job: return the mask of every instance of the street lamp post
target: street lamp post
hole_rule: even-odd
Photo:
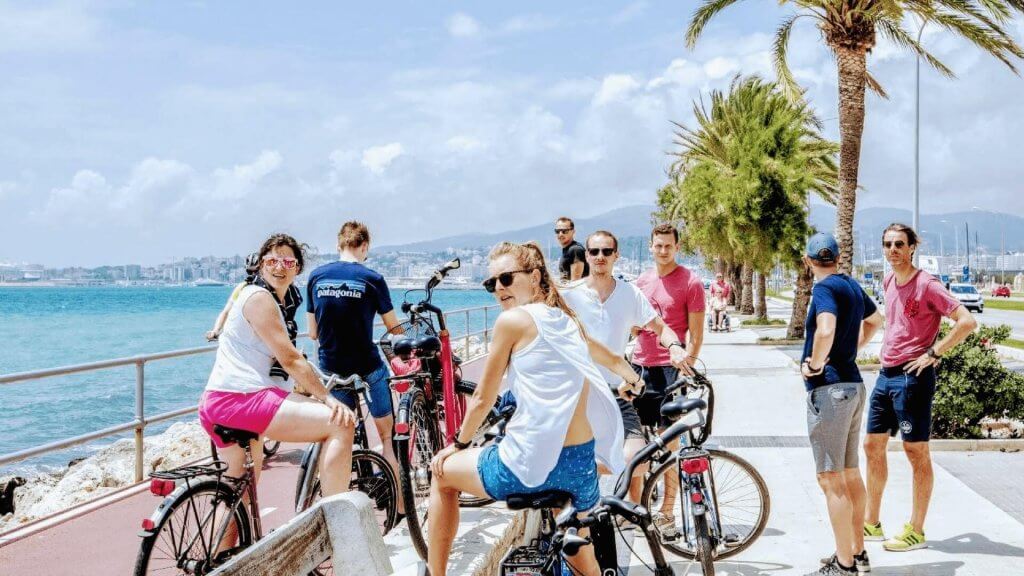
[[[913,227],[915,231],[919,229],[919,159],[920,105],[920,55],[917,55],[916,60],[915,83],[915,125],[914,148],[914,196]],[[922,20],[917,36],[917,43],[920,44],[924,28],[927,22],[926,20]],[[915,250],[914,257],[914,264],[917,265],[918,256]]]

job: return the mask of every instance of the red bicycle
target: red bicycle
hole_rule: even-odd
[[[399,467],[400,486],[405,507],[408,530],[415,549],[421,558],[426,559],[427,553],[426,535],[427,508],[431,479],[430,462],[435,454],[453,441],[465,415],[466,396],[471,396],[477,384],[462,379],[461,360],[453,353],[450,336],[443,311],[432,303],[433,290],[439,285],[450,271],[459,268],[461,262],[456,258],[437,270],[427,282],[425,289],[408,291],[401,308],[408,319],[383,337],[379,343],[395,374],[391,379],[391,386],[400,396],[395,422],[394,440]],[[477,446],[490,441],[493,436],[486,433],[497,424],[502,412],[493,411],[474,439]],[[492,500],[466,496],[459,500],[462,506],[478,506],[486,504]],[[425,298],[414,304],[409,301],[409,294],[425,291]]]

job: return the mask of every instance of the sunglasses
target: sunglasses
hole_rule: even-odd
[[[559,228],[555,228],[554,231],[555,234],[567,234],[573,230],[573,228],[565,228],[563,229]]]
[[[882,244],[885,249],[889,249],[893,247],[898,249],[902,249],[907,244],[901,240],[896,241],[883,241]]]
[[[286,269],[291,269],[297,266],[297,259],[290,257],[280,258],[268,255],[263,257],[263,261],[267,266],[272,267],[279,265]]]
[[[513,283],[515,274],[532,272],[533,268],[527,269],[505,272],[489,278],[483,281],[482,284],[485,290],[490,293],[494,293],[496,290],[496,285],[499,281],[503,287],[508,288]]]
[[[615,253],[615,248],[588,248],[587,251],[590,255],[595,257],[600,254],[606,257],[609,257]]]

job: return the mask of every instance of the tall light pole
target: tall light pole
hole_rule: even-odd
[[[920,103],[920,55],[917,55],[916,60],[915,87],[915,122],[914,151],[914,196],[913,227],[916,232],[919,228],[919,161]],[[917,36],[917,43],[920,44],[921,39],[927,20],[922,20]],[[916,250],[914,256],[914,264],[917,265],[918,258]]]

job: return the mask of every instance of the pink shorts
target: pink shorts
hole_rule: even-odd
[[[219,424],[226,427],[239,429],[261,434],[265,432],[289,392],[276,386],[265,388],[255,393],[243,393],[219,391],[205,391],[199,405],[198,411],[201,424],[218,448],[228,447],[214,431],[214,425]]]

